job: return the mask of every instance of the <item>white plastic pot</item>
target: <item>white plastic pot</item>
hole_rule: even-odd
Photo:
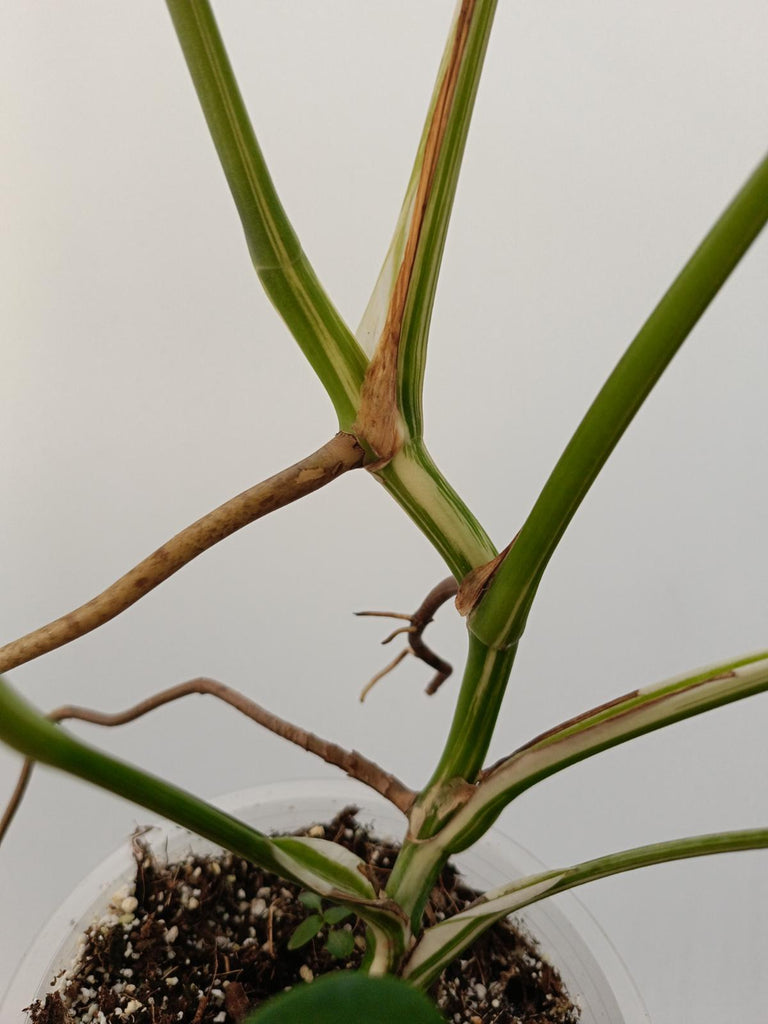
[[[649,1018],[626,968],[598,925],[573,895],[565,894],[541,902],[516,915],[539,944],[542,954],[558,969],[572,999],[582,1008],[581,1024],[649,1024]],[[23,1024],[27,1017],[22,1008],[49,992],[52,979],[72,964],[82,932],[105,912],[110,895],[136,873],[128,842],[99,866],[74,891],[38,935],[22,961],[0,1007],[0,1020],[5,1024]],[[383,838],[402,839],[405,818],[391,805],[362,785],[349,780],[334,781],[295,781],[258,787],[231,794],[217,801],[217,805],[265,832],[290,832],[317,822],[326,822],[350,803],[361,808],[359,818]],[[496,829],[454,860],[469,884],[484,891],[518,876],[543,870],[540,862]],[[162,823],[143,838],[161,856],[171,861],[182,858],[191,850],[202,853],[214,851],[216,846],[174,825]]]

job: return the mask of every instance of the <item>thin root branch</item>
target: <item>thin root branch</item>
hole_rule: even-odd
[[[359,699],[362,704],[368,694],[376,684],[379,681],[397,667],[406,656],[412,652],[409,646],[402,651],[383,669],[374,675],[361,691]]]
[[[273,714],[238,691],[216,680],[200,677],[164,690],[121,712],[107,713],[72,705],[65,705],[49,713],[47,717],[52,721],[78,720],[107,727],[114,727],[132,722],[151,711],[191,694],[210,695],[222,701],[282,738],[286,739],[345,771],[348,775],[366,784],[407,814],[415,798],[415,793],[394,776],[355,750],[347,750]],[[0,843],[3,838],[21,802],[28,784],[34,762],[28,759],[24,763],[17,785],[0,822]]]
[[[411,625],[396,629],[381,642],[388,645],[397,635],[407,634],[409,645],[391,662],[368,682],[360,694],[361,703],[376,683],[398,666],[407,654],[412,654],[435,670],[435,674],[425,692],[429,695],[433,695],[452,673],[452,666],[441,658],[424,643],[423,636],[424,629],[433,621],[433,616],[442,605],[456,595],[458,587],[456,580],[451,576],[442,581],[431,590],[417,610],[411,614],[392,612],[362,611],[354,614],[361,616],[372,616],[394,618],[407,621]]]
[[[405,627],[401,627],[396,629],[391,633],[385,639],[381,641],[382,645],[387,645],[398,636],[404,634],[411,634],[416,632],[416,627],[412,626]]]
[[[399,619],[411,622],[412,616],[408,614],[388,611],[375,611],[367,610],[354,612],[355,615],[359,617],[381,617]]]

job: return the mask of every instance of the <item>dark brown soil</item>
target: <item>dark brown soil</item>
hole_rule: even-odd
[[[351,931],[356,945],[346,960],[335,959],[326,948],[328,927],[303,947],[289,951],[287,942],[311,912],[298,898],[300,889],[228,853],[215,858],[188,857],[183,861],[163,868],[137,843],[137,875],[134,892],[115,894],[108,918],[89,929],[80,963],[61,994],[53,994],[30,1008],[32,1024],[238,1024],[248,1011],[279,992],[329,971],[358,967],[363,955],[365,929],[359,920],[332,925],[333,929]],[[450,1024],[575,1024],[579,1016],[554,969],[539,957],[535,945],[506,921],[488,932],[460,960],[446,970],[431,994]],[[370,866],[374,884],[383,889],[397,849],[377,842],[355,820],[355,808],[348,808],[327,826],[314,826],[311,831],[348,846]],[[433,892],[426,919],[433,922],[465,908],[475,897],[448,864]]]

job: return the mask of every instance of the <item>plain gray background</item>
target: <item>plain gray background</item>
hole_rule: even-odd
[[[163,4],[158,2],[6,0],[0,13],[2,263],[0,631],[8,640],[82,603],[204,511],[322,444],[336,429],[329,401],[261,292]],[[502,0],[481,86],[434,315],[425,399],[428,442],[433,454],[500,546],[515,533],[585,407],[667,284],[766,149],[768,6],[757,0],[514,3]],[[555,722],[642,684],[765,646],[768,238],[753,248],[666,374],[579,512],[540,590],[491,754],[498,757]],[[304,726],[368,753],[415,786],[427,777],[447,728],[457,681],[428,700],[425,667],[407,663],[360,706],[358,689],[389,655],[378,644],[387,624],[352,619],[357,607],[413,608],[445,571],[425,541],[373,481],[357,472],[208,552],[106,628],[11,674],[13,683],[43,709],[68,701],[115,710],[198,673],[216,676]],[[280,194],[319,274],[352,326],[359,320],[394,225],[450,17],[451,0],[226,1],[215,6]],[[766,824],[768,700],[758,697],[598,757],[536,787],[503,817],[503,827],[554,867],[631,845],[701,832]],[[631,969],[656,1024],[761,1019],[768,996],[768,854],[749,853],[656,868],[579,890]],[[0,856],[0,989],[40,924],[80,878],[149,815],[79,782],[40,770]],[[201,698],[105,736],[83,727],[78,733],[206,797],[276,779],[332,775],[331,769]],[[457,615],[445,608],[430,635],[435,647],[459,664],[465,642]],[[10,793],[19,760],[0,750],[0,800]]]

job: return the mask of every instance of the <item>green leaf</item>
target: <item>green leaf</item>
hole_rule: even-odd
[[[349,956],[354,948],[354,937],[351,931],[347,931],[342,929],[329,932],[326,944],[326,949],[332,957],[339,959],[343,959]]]
[[[324,919],[327,924],[334,925],[339,923],[352,916],[352,913],[349,909],[342,906],[331,906],[324,914]]]
[[[391,977],[374,978],[355,972],[338,972],[276,997],[246,1019],[246,1024],[370,1024],[444,1024],[444,1019],[427,997],[402,981]]]
[[[287,946],[288,950],[295,950],[305,945],[315,937],[322,929],[324,925],[322,917],[317,914],[313,914],[304,920],[296,929],[290,939]]]
[[[298,898],[301,903],[308,908],[320,912],[322,908],[322,900],[318,893],[308,891],[300,893]]]

